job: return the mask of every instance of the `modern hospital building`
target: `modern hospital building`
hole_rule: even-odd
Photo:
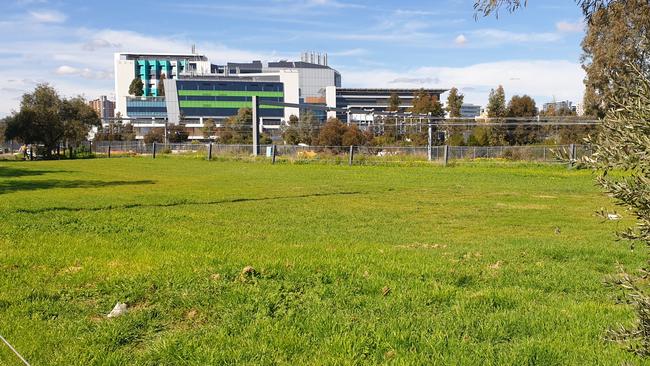
[[[115,114],[132,121],[138,138],[142,138],[152,128],[163,127],[167,124],[183,124],[188,131],[190,139],[203,139],[201,131],[204,120],[210,118],[218,124],[228,117],[235,115],[240,108],[251,106],[252,96],[257,96],[260,104],[261,128],[265,130],[279,129],[292,115],[299,117],[302,111],[298,108],[264,104],[265,101],[305,104],[361,110],[384,111],[388,105],[388,99],[392,93],[397,93],[404,104],[409,106],[415,89],[353,89],[341,87],[341,74],[329,66],[327,54],[303,53],[299,61],[263,62],[212,64],[206,56],[194,53],[185,54],[149,53],[116,53],[114,57],[115,79]],[[143,85],[142,96],[129,95],[129,87],[134,78],[141,78]],[[344,113],[315,111],[316,117],[320,120],[336,116],[345,121],[349,115]],[[433,96],[439,98],[446,89],[426,89]],[[161,77],[164,93],[159,88]]]

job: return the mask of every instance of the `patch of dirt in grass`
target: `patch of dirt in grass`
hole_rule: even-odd
[[[547,209],[550,207],[548,205],[536,204],[512,204],[500,203],[496,203],[496,207],[501,208],[513,209],[526,210],[542,210]]]
[[[447,245],[443,244],[439,244],[419,243],[411,243],[413,244],[400,245],[396,246],[397,248],[408,249],[443,249],[447,248]]]
[[[90,316],[90,321],[94,323],[99,323],[106,319],[105,317],[98,315],[94,315]]]
[[[186,311],[185,317],[186,319],[191,320],[195,318],[197,316],[198,312],[196,309],[190,309],[187,313]]]
[[[83,267],[79,265],[74,265],[76,266],[72,266],[65,268],[62,272],[62,273],[67,274],[71,274],[76,273],[82,270],[83,268]]]
[[[242,270],[238,278],[239,281],[245,283],[253,280],[257,278],[261,275],[254,267],[250,266],[245,266]]]
[[[495,270],[500,269],[503,263],[503,262],[499,260],[495,263],[490,265],[489,266],[490,269],[494,269]]]
[[[111,268],[121,268],[125,267],[125,263],[124,263],[121,261],[115,260],[111,260],[111,261],[107,263],[107,266]]]
[[[128,312],[135,312],[142,311],[147,309],[152,306],[149,302],[145,301],[140,301],[142,302],[137,302],[133,304],[127,304],[128,306]]]
[[[477,252],[471,253],[473,252],[469,252],[465,254],[462,257],[463,260],[470,260],[473,258],[481,258],[482,256],[483,255],[479,252]]]

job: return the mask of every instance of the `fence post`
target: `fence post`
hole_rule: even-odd
[[[444,152],[443,161],[443,165],[446,166],[448,165],[449,155],[450,150],[449,149],[449,145],[444,145],[444,149],[443,154]]]
[[[272,164],[275,164],[276,160],[276,153],[277,147],[274,143],[272,146]]]
[[[209,143],[208,152],[208,159],[209,161],[212,160],[212,155],[213,143],[211,142]]]
[[[573,160],[578,160],[578,145],[574,144],[573,145]]]
[[[353,165],[354,155],[354,145],[352,145],[350,146],[349,155],[349,165],[351,166]]]
[[[153,159],[155,159],[156,155],[156,142],[153,142]]]
[[[109,143],[108,150],[108,158],[112,157],[111,156],[111,146]]]
[[[432,161],[432,127],[430,124],[428,127],[428,146],[427,144],[428,161]]]
[[[575,146],[574,144],[570,144],[569,147],[569,159],[571,163],[575,158],[574,154],[575,152]]]

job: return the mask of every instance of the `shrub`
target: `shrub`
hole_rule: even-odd
[[[319,145],[324,146],[343,146],[343,136],[347,129],[345,125],[337,118],[329,118],[321,130],[318,137],[318,141]]]
[[[171,125],[168,129],[168,136],[169,142],[175,143],[179,143],[186,142],[188,139],[189,135],[185,128],[183,126],[179,125]]]
[[[345,128],[345,132],[343,134],[341,139],[344,146],[355,145],[364,145],[366,141],[366,138],[363,133],[358,127],[357,125],[352,125]]]
[[[158,143],[162,143],[164,140],[164,131],[160,128],[155,128],[150,130],[145,134],[144,138],[144,142],[148,144],[150,144],[154,142]]]

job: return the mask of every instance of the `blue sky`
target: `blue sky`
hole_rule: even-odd
[[[329,65],[341,71],[344,87],[459,87],[469,102],[484,105],[490,89],[502,83],[508,96],[525,93],[533,96],[539,104],[553,99],[581,101],[584,75],[580,67],[580,42],[584,34],[581,14],[572,0],[531,0],[527,8],[514,14],[501,13],[499,17],[474,19],[473,0],[383,1],[360,0],[172,1],[118,1],[8,0],[0,19],[0,117],[18,108],[19,96],[41,82],[49,82],[67,96],[81,94],[88,98],[113,94],[113,53],[118,51],[169,52],[188,52],[193,43],[215,63],[234,61],[297,59],[302,50],[329,52]]]

